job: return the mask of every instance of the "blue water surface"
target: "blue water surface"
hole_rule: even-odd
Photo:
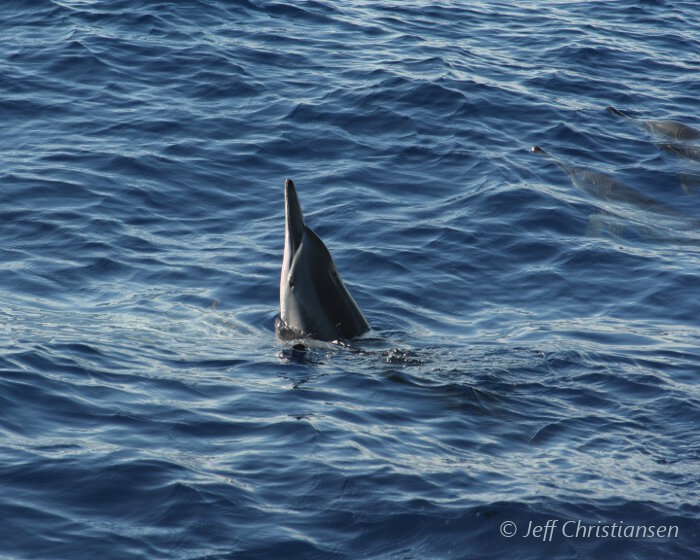
[[[695,558],[700,546],[700,141],[671,139],[645,127],[646,120],[673,120],[700,129],[700,4],[692,0],[538,1],[287,1],[3,0],[0,11],[0,557],[12,559],[267,559]],[[310,342],[302,359],[274,335],[284,228],[283,183],[294,178],[308,224],[326,241],[343,278],[374,330],[358,340],[333,343]],[[570,536],[561,529],[568,522],[594,526],[671,527],[666,535]],[[548,524],[552,532],[529,534],[528,527]],[[529,151],[536,143],[553,158]]]

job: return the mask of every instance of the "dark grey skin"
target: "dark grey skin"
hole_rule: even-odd
[[[643,127],[651,132],[676,140],[693,140],[700,139],[700,130],[676,121],[666,120],[648,120],[644,121],[638,121]],[[617,116],[634,120],[627,114],[613,107],[607,107],[608,111]]]
[[[533,146],[530,150],[550,159],[567,174],[575,186],[601,200],[626,203],[646,211],[668,216],[684,217],[665,205],[626,185],[602,173],[581,167],[572,166],[562,162],[538,146]]]
[[[662,149],[676,156],[694,161],[700,161],[700,145],[673,143],[664,143],[657,145]]]
[[[316,233],[305,224],[295,185],[289,178],[285,182],[285,242],[280,284],[280,316],[275,324],[279,338],[311,338],[328,341],[357,337],[369,330],[370,326],[339,276],[331,254]]]

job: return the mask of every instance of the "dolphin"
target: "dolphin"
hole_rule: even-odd
[[[640,122],[642,126],[651,132],[676,140],[693,140],[700,139],[700,130],[685,124],[676,121],[668,120],[648,120]],[[613,107],[609,106],[606,110],[617,116],[632,119],[629,115]]]
[[[369,330],[370,326],[339,276],[331,254],[319,236],[305,224],[294,182],[290,179],[285,180],[285,241],[280,283],[280,315],[276,322],[276,332],[280,338],[312,338],[328,341],[357,337]]]
[[[550,159],[567,174],[576,187],[601,200],[630,204],[646,211],[667,216],[684,217],[672,209],[633,188],[618,181],[602,173],[585,168],[569,165],[556,158],[538,146],[533,146],[530,150]]]
[[[666,142],[658,145],[659,148],[676,156],[698,162],[700,162],[700,145],[673,143]]]

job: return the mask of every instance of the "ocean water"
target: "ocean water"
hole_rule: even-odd
[[[700,130],[700,5],[694,1],[298,1],[4,0],[0,13],[0,559],[265,559],[696,558],[700,547],[700,141],[668,138],[644,125],[649,120],[675,120]],[[310,341],[304,358],[274,336],[283,243],[283,183],[294,178],[308,224],[325,240],[346,283],[374,329],[358,340],[328,343]],[[530,151],[538,144],[551,158]]]

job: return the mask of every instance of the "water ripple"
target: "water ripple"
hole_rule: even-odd
[[[699,326],[697,140],[661,138],[646,122],[670,119],[698,129],[698,15],[689,2],[566,3],[558,1],[444,3],[210,0],[171,2],[11,1],[0,5],[0,26],[11,39],[0,44],[0,163],[0,514],[0,555],[15,558],[392,558],[581,557],[690,558],[698,547]],[[325,240],[342,275],[373,328],[364,338],[340,344],[309,341],[303,358],[273,336],[283,243],[283,179],[296,180],[308,224]],[[521,537],[529,522],[544,525],[548,520],[678,526],[677,539],[574,539],[558,534],[550,543]],[[501,536],[498,527],[510,519],[521,532],[514,540]],[[559,163],[528,151],[542,145]],[[610,105],[631,116],[622,119],[605,110]]]

